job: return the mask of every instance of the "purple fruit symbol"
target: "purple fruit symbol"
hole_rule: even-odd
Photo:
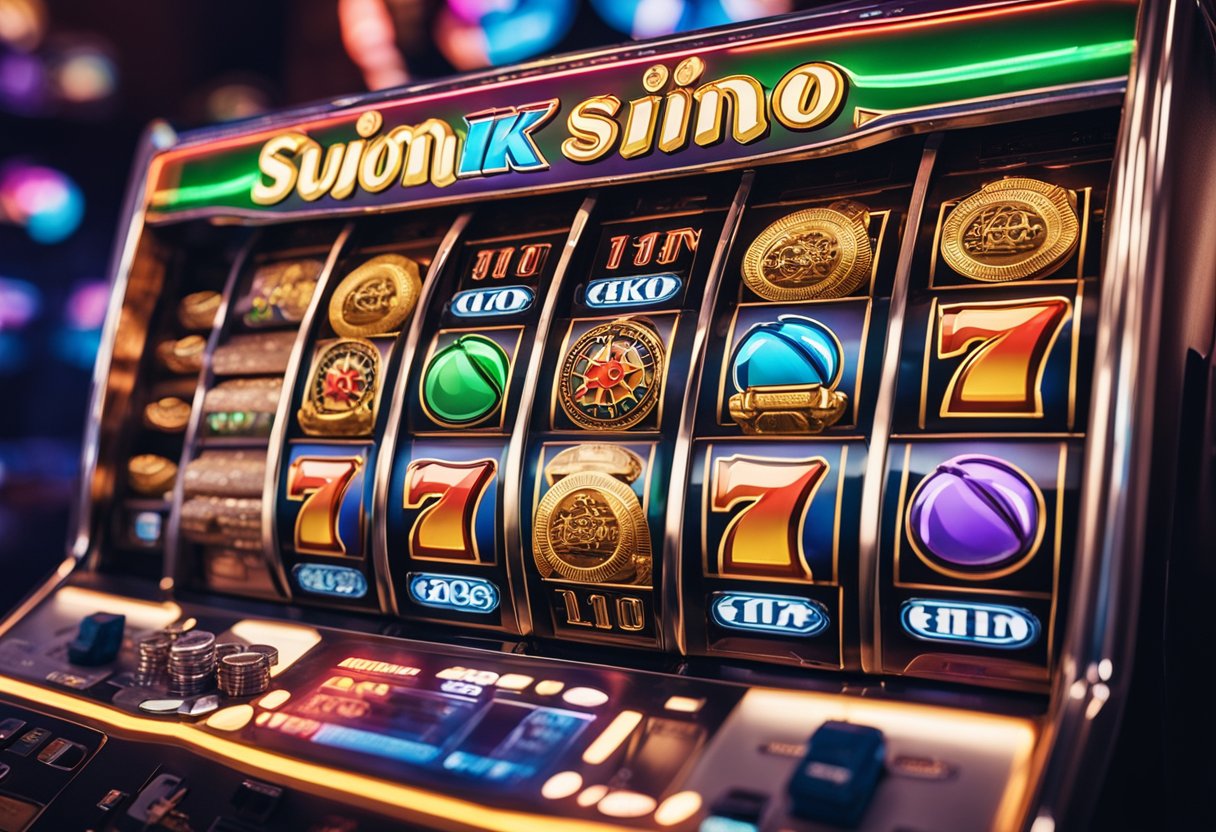
[[[965,570],[987,570],[1017,561],[1032,553],[1040,538],[1041,498],[1035,485],[1020,471],[1007,461],[987,455],[969,454],[957,456],[939,464],[920,484],[913,495],[908,516],[909,533],[920,552],[929,558]]]

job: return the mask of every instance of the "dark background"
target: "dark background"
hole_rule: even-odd
[[[811,4],[789,0],[303,0],[219,0],[134,3],[117,0],[0,0],[0,569],[0,611],[9,608],[64,556],[69,503],[74,495],[92,368],[108,296],[108,262],[135,146],[147,122],[162,117],[181,130],[353,92],[547,55],[762,17]]]

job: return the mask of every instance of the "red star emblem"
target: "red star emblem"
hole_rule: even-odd
[[[364,386],[362,377],[359,371],[355,369],[340,370],[331,368],[326,375],[324,383],[324,393],[326,397],[342,403],[348,403],[356,399],[361,393]]]

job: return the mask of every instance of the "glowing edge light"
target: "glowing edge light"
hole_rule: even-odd
[[[1034,71],[1065,65],[1122,56],[1132,56],[1135,40],[1122,40],[1084,46],[1073,46],[1044,52],[1014,56],[969,64],[903,73],[864,75],[842,68],[854,83],[864,88],[904,88],[966,82],[1003,75]]]
[[[564,832],[568,830],[607,832],[620,828],[614,825],[494,808],[400,784],[285,756],[259,746],[217,736],[189,724],[149,720],[97,703],[0,675],[0,693],[24,700],[28,706],[54,710],[67,719],[94,719],[127,736],[159,742],[177,742],[246,773],[289,782],[294,787],[349,804],[411,820],[423,817],[501,832]]]

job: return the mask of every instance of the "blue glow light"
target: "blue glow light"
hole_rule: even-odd
[[[585,297],[586,305],[592,308],[607,308],[645,306],[656,305],[671,299],[679,293],[683,285],[681,279],[674,273],[662,273],[658,274],[607,278],[592,281],[588,284]]]
[[[79,225],[84,213],[84,197],[78,186],[65,174],[52,168],[22,163],[13,163],[0,172],[0,201],[11,218],[24,227],[31,238],[40,243],[47,244],[59,242],[71,235]]]
[[[364,597],[368,591],[368,584],[362,573],[353,568],[329,564],[297,564],[293,570],[293,576],[298,586],[304,591],[322,595],[347,599]]]
[[[1029,646],[1038,640],[1041,628],[1038,619],[1026,609],[997,604],[912,598],[901,605],[900,621],[905,631],[918,640],[949,642],[959,642],[1001,649],[1017,649]]]
[[[407,578],[411,598],[418,603],[429,607],[463,612],[488,613],[498,608],[500,601],[499,590],[494,584],[486,580],[474,577],[428,573],[408,573]]]
[[[816,602],[802,597],[777,595],[749,592],[714,592],[711,597],[711,618],[720,626],[732,629],[753,631],[803,637],[810,637],[820,634],[829,627],[830,620],[826,610]]]
[[[429,763],[437,757],[439,749],[429,744],[359,729],[331,724],[325,724],[312,735],[311,740],[317,744],[376,756],[419,765]]]
[[[534,303],[535,293],[529,286],[510,286],[490,288],[465,290],[454,294],[450,306],[453,315],[464,318],[498,316],[516,314],[527,310]]]

